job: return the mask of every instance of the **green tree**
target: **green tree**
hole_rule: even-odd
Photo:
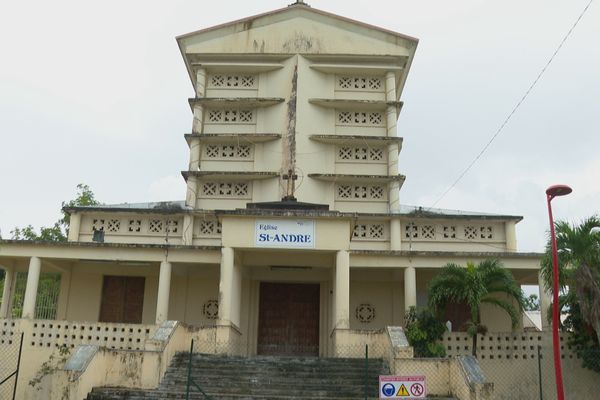
[[[596,215],[583,220],[578,224],[570,224],[564,221],[556,221],[555,226],[558,255],[559,281],[559,290],[564,294],[560,306],[570,310],[575,306],[581,315],[582,321],[592,327],[598,342],[600,342],[600,218]],[[549,238],[546,251],[541,263],[543,280],[546,289],[553,293],[553,277],[551,243]]]
[[[535,294],[530,294],[529,296],[524,299],[524,309],[527,311],[539,311],[540,309],[540,304],[538,296]]]
[[[477,333],[486,331],[485,327],[480,322],[480,307],[484,304],[491,304],[505,311],[510,317],[513,329],[518,326],[524,303],[524,296],[521,289],[510,272],[504,268],[499,260],[485,260],[476,265],[469,262],[465,267],[449,262],[432,281],[429,288],[429,306],[439,314],[452,304],[466,304],[469,309],[470,318],[467,331],[472,338],[472,353],[476,357],[477,341]]]
[[[31,224],[22,228],[16,227],[10,232],[13,239],[20,240],[43,241],[61,242],[67,240],[70,219],[70,215],[65,210],[65,208],[80,206],[92,206],[102,204],[96,198],[89,186],[85,184],[78,184],[76,198],[66,202],[62,202],[62,207],[61,209],[62,217],[50,227],[40,227],[39,235]]]

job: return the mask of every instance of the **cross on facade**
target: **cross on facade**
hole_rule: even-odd
[[[297,174],[294,174],[294,171],[290,168],[287,173],[282,176],[282,179],[287,181],[286,196],[282,199],[285,200],[295,200],[294,193],[295,195],[295,182],[298,178]]]

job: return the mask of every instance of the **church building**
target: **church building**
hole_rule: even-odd
[[[389,326],[402,326],[409,306],[426,306],[428,285],[439,269],[449,262],[463,265],[492,258],[501,260],[521,284],[538,284],[540,254],[518,252],[515,231],[520,216],[449,210],[404,205],[400,191],[406,178],[402,173],[403,136],[411,137],[401,129],[402,95],[419,39],[322,11],[298,1],[288,7],[178,36],[177,41],[194,93],[188,101],[191,113],[191,130],[174,139],[189,147],[189,160],[181,160],[182,177],[188,185],[182,201],[134,204],[130,203],[70,208],[69,242],[49,243],[6,240],[0,242],[0,266],[6,271],[0,318],[0,325],[27,323],[33,333],[26,345],[44,347],[92,343],[114,349],[144,349],[143,342],[167,321],[175,321],[208,334],[198,337],[198,350],[214,345],[215,351],[245,356],[266,355],[335,357]],[[482,322],[491,332],[511,331],[509,316],[489,305],[482,314]],[[141,336],[70,335],[74,325],[95,333],[97,327],[140,329]],[[467,317],[465,310],[457,309],[447,315],[458,331]],[[53,289],[39,287],[50,276],[55,277]],[[54,334],[39,335],[51,326]]]

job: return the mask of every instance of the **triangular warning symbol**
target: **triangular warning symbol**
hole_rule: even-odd
[[[396,395],[398,397],[406,396],[410,396],[410,395],[407,389],[404,384],[402,384],[399,389]]]

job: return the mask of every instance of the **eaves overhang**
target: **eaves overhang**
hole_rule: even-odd
[[[393,250],[349,250],[349,254],[362,255],[393,256],[412,257],[435,257],[446,258],[450,257],[496,259],[504,258],[523,259],[541,259],[544,255],[544,253],[532,252],[484,252],[462,251],[427,251],[405,250],[391,251]]]
[[[279,172],[271,171],[195,171],[181,171],[182,175],[186,181],[190,177],[195,177],[206,180],[217,179],[226,181],[245,180],[243,181],[269,179],[279,177]]]

